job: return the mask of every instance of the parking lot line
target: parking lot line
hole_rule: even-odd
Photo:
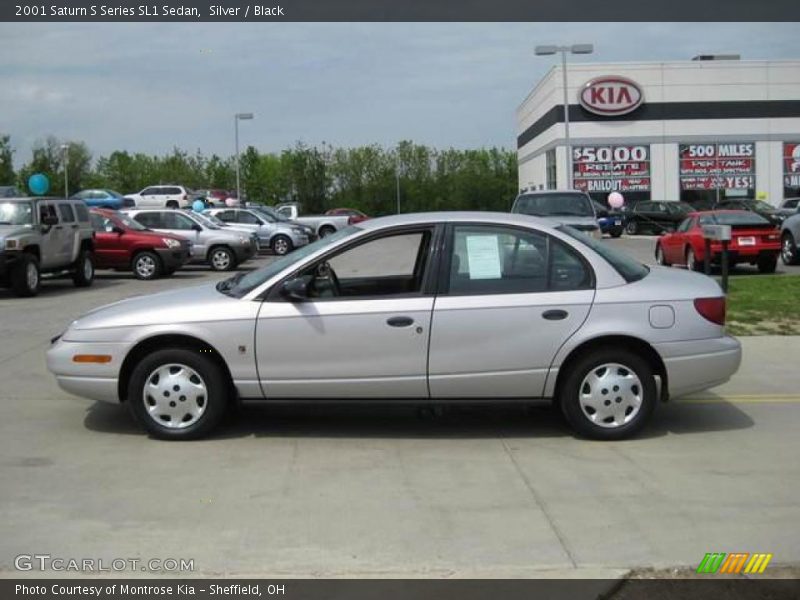
[[[675,403],[694,404],[719,404],[723,403],[740,404],[758,404],[781,403],[791,404],[795,403],[800,404],[800,395],[790,395],[769,394],[765,395],[734,395],[714,397],[705,397],[695,398],[677,399]]]

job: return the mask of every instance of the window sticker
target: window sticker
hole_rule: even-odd
[[[502,275],[498,236],[494,235],[467,235],[466,240],[469,275],[470,279],[499,279]]]

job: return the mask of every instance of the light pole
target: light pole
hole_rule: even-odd
[[[575,44],[567,46],[547,45],[535,46],[535,55],[540,56],[554,55],[560,52],[562,59],[563,110],[564,114],[567,184],[568,189],[573,189],[572,154],[572,150],[570,141],[569,122],[569,104],[567,84],[567,53],[576,54],[589,54],[593,53],[593,44]]]
[[[69,144],[61,144],[62,158],[64,166],[64,186],[65,184],[64,195],[65,199],[69,197],[68,192],[68,156]]]
[[[234,115],[235,127],[235,151],[236,183],[237,201],[241,204],[240,181],[240,171],[239,148],[239,139],[238,124],[240,120],[251,120],[255,117],[253,113],[237,113]]]
[[[396,194],[397,214],[400,214],[400,161],[399,151],[396,157],[395,173],[396,175]]]

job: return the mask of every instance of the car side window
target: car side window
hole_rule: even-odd
[[[451,295],[497,294],[528,293],[592,288],[592,274],[589,268],[576,252],[561,242],[543,233],[512,228],[460,225],[454,228],[450,261],[447,292]]]
[[[79,222],[86,223],[89,221],[89,213],[87,208],[85,204],[78,202],[73,205],[75,209],[77,216]]]
[[[350,247],[307,270],[305,274],[311,276],[310,296],[314,298],[338,298],[349,299],[361,297],[378,297],[414,295],[421,292],[426,268],[429,260],[432,230],[388,234]]]
[[[168,229],[183,230],[192,230],[195,223],[189,218],[178,212],[172,211],[167,213],[160,213],[161,221],[165,223],[164,228]]]
[[[215,214],[216,217],[224,222],[229,223],[236,221],[236,217],[235,212],[230,210],[226,210]]]
[[[46,216],[55,217],[58,221],[58,216],[56,212],[55,207],[51,204],[47,203],[43,203],[39,205],[40,222],[41,224]]]
[[[706,225],[710,225],[715,224],[715,220],[713,216],[707,215],[705,215],[700,217],[698,221],[700,226]]]
[[[257,217],[252,214],[248,212],[242,211],[238,211],[237,216],[237,222],[245,224],[253,224],[257,225],[261,223],[260,222]]]
[[[144,189],[141,193],[141,195],[154,195],[156,192],[155,188],[151,187],[149,187]]]
[[[687,218],[682,221],[677,230],[679,232],[683,233],[688,231],[691,227],[694,221],[694,218]]]
[[[75,215],[71,205],[67,203],[58,203],[58,209],[60,214],[60,218],[61,222],[67,223],[71,223],[75,222]]]
[[[145,227],[152,229],[156,229],[163,228],[160,222],[159,215],[158,213],[141,213],[134,216],[133,218],[138,222]]]
[[[646,212],[652,209],[652,207],[651,203],[647,202],[641,202],[635,206],[634,211],[635,212]]]

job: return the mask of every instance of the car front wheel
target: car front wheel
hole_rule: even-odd
[[[652,414],[656,404],[657,392],[653,371],[647,361],[632,352],[607,348],[601,348],[587,354],[570,367],[567,377],[560,389],[559,401],[565,417],[576,432],[585,437],[601,440],[617,440],[629,437],[640,431]]]
[[[10,282],[12,290],[15,295],[22,297],[31,297],[37,295],[39,291],[41,281],[39,263],[37,257],[27,252],[22,254],[10,273]]]
[[[292,250],[293,246],[291,241],[288,237],[281,235],[277,235],[271,242],[271,248],[274,254],[279,256],[283,256],[287,254]]]
[[[696,255],[693,249],[690,246],[686,251],[686,268],[691,271],[700,271],[700,265],[697,260]]]
[[[664,266],[669,266],[670,264],[666,259],[661,245],[657,243],[655,251],[655,256],[657,264]]]
[[[324,226],[320,228],[319,232],[319,236],[321,237],[325,237],[332,234],[336,231],[333,227],[329,226]]]
[[[134,276],[140,280],[152,280],[158,278],[161,273],[161,265],[159,257],[155,253],[148,251],[142,251],[135,256],[132,264]]]
[[[228,271],[233,269],[236,265],[235,257],[232,251],[228,248],[223,246],[212,248],[209,254],[208,262],[211,268],[216,271]]]
[[[788,266],[797,264],[798,258],[797,245],[791,233],[787,231],[783,234],[781,242],[781,257],[784,264]]]
[[[228,388],[222,368],[208,355],[204,355],[200,350],[184,348],[171,348],[157,351],[146,356],[134,369],[129,382],[126,402],[135,419],[153,436],[160,439],[175,440],[197,439],[211,432],[224,415],[228,400]]]
[[[633,220],[626,222],[625,228],[625,232],[629,235],[635,235],[638,233],[639,229],[637,222]]]

